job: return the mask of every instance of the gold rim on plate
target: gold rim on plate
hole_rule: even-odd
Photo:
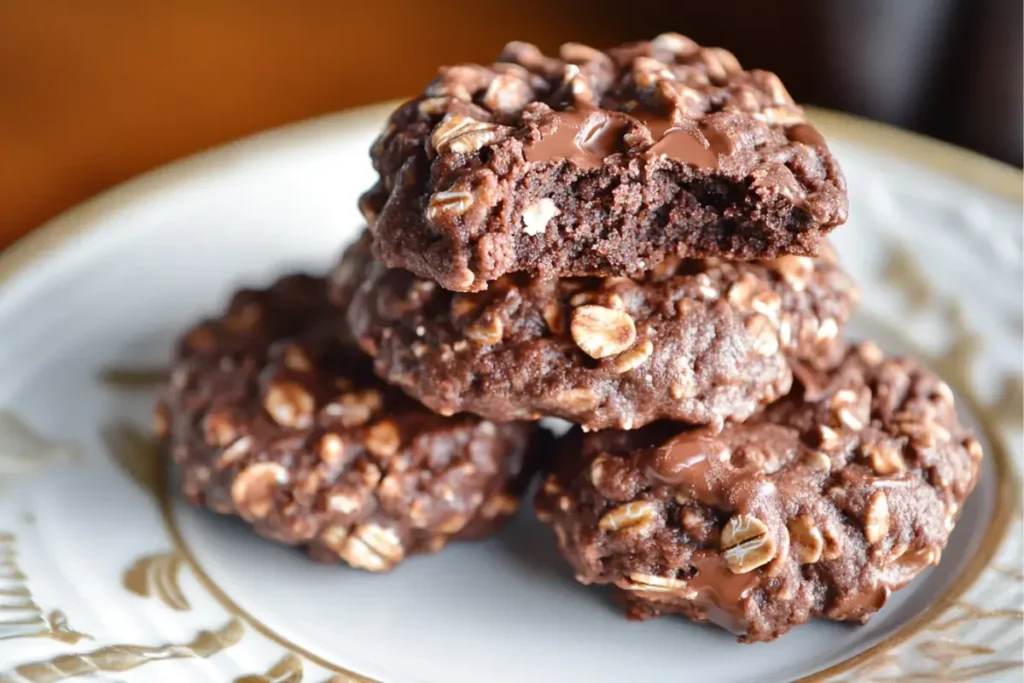
[[[141,197],[163,186],[171,179],[195,181],[194,174],[217,173],[218,165],[241,147],[256,144],[287,146],[293,140],[308,136],[311,128],[325,124],[359,126],[381,121],[396,105],[395,101],[355,109],[325,118],[290,125],[175,162],[105,192],[68,211],[15,242],[0,255],[0,286],[43,257],[53,252],[75,236],[95,228],[99,218],[136,197]],[[967,386],[956,386],[957,391],[980,424],[988,446],[988,457],[995,467],[998,488],[992,515],[978,550],[943,595],[889,637],[850,658],[798,680],[803,682],[820,681],[847,671],[903,643],[944,613],[972,586],[991,561],[1005,537],[1019,501],[1020,489],[1008,450],[996,426]],[[960,179],[991,192],[1020,202],[1024,194],[1024,176],[1019,170],[964,149],[878,123],[827,110],[808,108],[810,117],[829,137],[851,141]],[[337,665],[285,639],[235,603],[202,569],[178,528],[168,487],[163,480],[158,490],[162,518],[174,544],[190,566],[195,576],[225,609],[248,622],[255,630],[287,649],[328,670],[362,681],[372,680]]]

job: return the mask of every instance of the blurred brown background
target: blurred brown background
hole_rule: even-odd
[[[1018,165],[1022,164],[1022,4],[1020,0],[673,0],[517,0],[513,2],[481,0],[377,0],[361,3],[331,0],[0,0],[0,246],[64,209],[113,184],[177,157],[266,128],[346,107],[412,94],[431,78],[440,63],[491,60],[508,39],[526,39],[550,50],[568,39],[603,46],[675,29],[705,43],[727,46],[748,66],[755,65],[777,71],[798,100],[863,115],[936,136]]]

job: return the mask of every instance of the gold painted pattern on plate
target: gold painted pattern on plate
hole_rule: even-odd
[[[158,495],[158,488],[161,477],[160,469],[164,466],[159,451],[159,446],[155,438],[138,428],[126,422],[121,422],[105,427],[102,431],[102,438],[108,452],[114,461],[134,482],[154,496]]]
[[[101,371],[99,379],[102,384],[114,390],[151,390],[157,388],[168,379],[168,372],[166,368],[131,368],[111,367]]]
[[[1024,668],[1024,659],[1007,658],[990,645],[968,641],[983,622],[1000,621],[1001,631],[1010,632],[1014,629],[1024,634],[1024,611],[1010,608],[988,608],[962,596],[952,602],[921,631],[893,650],[867,659],[835,683],[891,683],[907,681],[970,681],[983,676]],[[974,394],[973,366],[982,350],[982,340],[970,327],[961,306],[936,292],[913,257],[904,247],[895,246],[883,271],[886,281],[903,292],[910,307],[915,310],[930,310],[938,313],[953,336],[946,352],[927,357],[930,365],[968,401],[977,418],[983,422],[991,440],[999,429],[1020,429],[1024,410],[1021,394],[1022,381],[1020,373],[1003,377],[1001,395],[985,403]],[[986,567],[975,583],[994,587],[990,590],[1001,596],[1020,594],[1024,582],[1024,569],[992,562]],[[1004,474],[1010,481],[1000,481],[1003,491],[996,514],[1009,520],[1020,517],[1020,494],[1018,477],[1007,457]],[[988,457],[999,456],[998,465],[1002,459],[1001,454],[987,453]],[[1019,536],[1021,528],[1018,523],[1014,528]],[[985,639],[988,630],[979,634]],[[919,656],[907,657],[908,652]]]
[[[99,673],[126,672],[150,663],[163,660],[197,658],[208,658],[238,643],[244,634],[244,628],[240,619],[232,618],[222,627],[214,631],[201,631],[193,640],[183,644],[168,644],[156,646],[136,645],[109,645],[88,652],[61,655],[48,659],[20,665],[0,675],[0,683],[55,683],[76,676],[85,676]]]
[[[911,312],[917,312],[923,309],[931,302],[933,295],[933,289],[921,267],[906,248],[900,247],[894,247],[888,251],[881,271],[882,279],[889,284],[898,289],[904,294],[908,306]]]
[[[0,484],[14,478],[36,474],[56,461],[77,460],[80,456],[79,451],[62,444],[54,443],[39,434],[14,413],[6,410],[0,410],[0,436],[4,445],[0,450]]]
[[[882,268],[882,276],[884,280],[903,294],[911,313],[926,310],[937,311],[953,334],[953,340],[946,352],[930,357],[931,365],[946,379],[964,389],[973,387],[972,366],[981,351],[982,342],[978,334],[971,329],[962,307],[958,302],[941,296],[932,285],[916,259],[904,245],[893,245],[888,251],[887,261]],[[1000,427],[1019,428],[1024,425],[1024,376],[1020,372],[1003,377],[999,396],[983,406]]]
[[[156,496],[161,476],[160,469],[164,466],[156,439],[129,423],[121,422],[106,427],[101,434],[111,458],[133,481],[152,495]],[[122,584],[126,590],[135,595],[146,598],[155,597],[169,607],[177,611],[190,611],[190,605],[180,586],[180,572],[184,561],[179,553],[169,551],[140,556],[122,574]]]
[[[183,561],[179,554],[172,552],[165,552],[141,557],[131,564],[125,571],[122,578],[123,585],[130,592],[141,597],[156,597],[167,606],[177,611],[190,611],[190,605],[180,586],[179,575]]]
[[[27,584],[27,578],[20,568],[17,558],[16,539],[12,533],[1,532],[0,537],[0,640],[7,640],[19,638],[48,638],[64,643],[73,644],[90,637],[69,627],[66,615],[58,609],[47,614],[35,600]]]
[[[249,674],[236,678],[233,683],[313,683],[305,675],[303,662],[299,657],[293,654],[287,654],[262,674]],[[325,679],[321,679],[321,683],[358,683],[357,679],[347,676],[333,675]]]

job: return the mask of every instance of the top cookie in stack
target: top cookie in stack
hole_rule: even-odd
[[[480,291],[505,274],[524,271],[545,276],[638,276],[672,256],[765,259],[787,254],[816,256],[822,236],[847,220],[845,178],[824,142],[774,73],[743,69],[732,54],[720,48],[703,48],[679,34],[664,34],[652,40],[601,51],[571,42],[560,47],[560,58],[547,57],[531,44],[510,43],[495,64],[447,66],[423,94],[396,110],[371,152],[380,179],[361,201],[373,230],[375,254],[386,266],[405,269],[454,291]]]
[[[559,58],[545,56],[531,44],[511,43],[495,64],[447,66],[420,96],[397,108],[370,152],[380,179],[360,200],[370,230],[335,273],[336,301],[349,302],[348,323],[363,349],[376,359],[377,374],[443,415],[468,411],[496,421],[561,417],[588,429],[637,429],[657,420],[719,425],[747,419],[791,390],[794,363],[825,368],[842,355],[841,329],[855,308],[859,293],[822,237],[847,218],[846,182],[832,154],[773,73],[743,69],[727,50],[701,47],[677,33],[601,51],[573,43],[562,45]]]

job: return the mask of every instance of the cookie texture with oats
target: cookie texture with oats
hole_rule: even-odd
[[[851,349],[833,371],[806,370],[790,394],[743,424],[727,426],[720,432],[665,422],[632,432],[573,433],[563,439],[536,502],[537,513],[556,533],[561,550],[583,584],[612,584],[633,619],[675,613],[723,627],[745,641],[768,641],[813,618],[863,622],[926,567],[937,564],[964,503],[978,479],[982,447],[957,420],[952,391],[939,377],[904,358],[887,358],[870,342]]]
[[[819,258],[789,256],[766,262],[669,259],[638,278],[577,278],[543,279],[520,274],[502,277],[482,293],[454,293],[402,269],[389,269],[371,258],[366,238],[340,262],[333,277],[339,298],[351,298],[348,314],[349,328],[362,348],[373,357],[377,375],[443,415],[468,411],[496,421],[560,417],[592,429],[634,429],[662,418],[702,424],[745,419],[790,390],[793,360],[824,364],[835,361],[841,329],[855,307],[859,292],[827,246]]]
[[[316,561],[339,562],[370,571],[390,570],[411,554],[437,551],[452,539],[477,538],[494,530],[515,511],[530,476],[538,430],[529,423],[496,424],[473,416],[440,417],[376,379],[364,355],[344,342],[342,311],[328,301],[324,277],[286,276],[267,289],[237,292],[223,316],[201,322],[182,337],[173,360],[171,377],[155,408],[156,427],[167,453],[180,472],[181,487],[189,502],[244,519],[261,535],[285,544],[303,547]]]
[[[395,110],[370,153],[380,179],[360,203],[374,232],[375,253],[386,266],[404,268],[454,291],[478,291],[505,274],[523,271],[549,276],[637,276],[669,257],[772,258],[783,254],[816,255],[821,237],[847,220],[848,203],[844,175],[826,144],[774,74],[760,70],[744,70],[728,50],[702,47],[679,34],[664,34],[648,42],[631,43],[604,51],[569,42],[555,58],[526,43],[509,43],[495,64],[446,66],[422,94]]]

